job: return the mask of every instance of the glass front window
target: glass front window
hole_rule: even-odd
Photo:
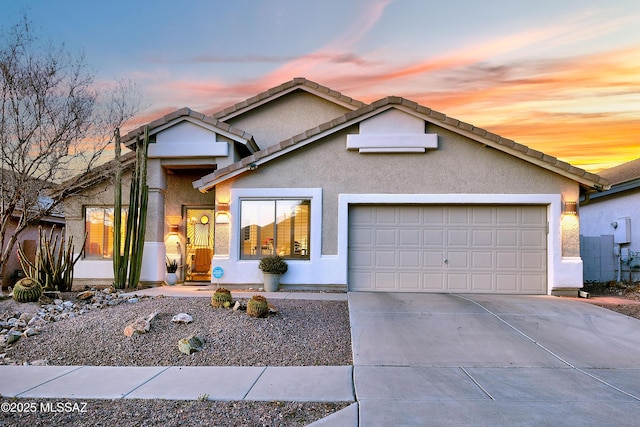
[[[85,230],[87,234],[87,239],[85,245],[85,258],[106,258],[111,259],[113,256],[113,237],[114,209],[101,207],[87,207],[85,211]],[[124,232],[126,225],[126,211],[123,209],[121,233],[121,243],[124,247]]]
[[[276,254],[288,259],[309,259],[310,231],[310,200],[241,200],[241,259],[259,259],[265,256]]]

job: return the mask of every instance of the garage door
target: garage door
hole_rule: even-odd
[[[474,206],[456,205],[452,206],[432,205],[427,206],[357,205],[349,209],[349,289],[353,291],[379,291],[547,294],[547,223],[545,206],[520,206],[488,205]]]

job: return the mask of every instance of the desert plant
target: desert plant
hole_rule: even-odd
[[[42,287],[38,281],[28,277],[25,277],[17,282],[14,287],[13,292],[13,297],[15,301],[22,302],[37,302],[41,296],[43,292]]]
[[[114,228],[113,253],[114,285],[118,290],[127,286],[136,287],[141,274],[147,212],[148,198],[147,171],[147,161],[149,138],[149,127],[145,126],[142,138],[138,136],[136,140],[136,162],[130,184],[130,198],[124,231],[124,246],[122,246],[121,235],[118,231],[122,229],[122,192],[121,143],[120,132],[117,128],[114,134],[115,144],[115,158],[117,166],[114,187]]]
[[[265,317],[268,313],[268,303],[265,297],[259,295],[255,295],[247,302],[247,311],[246,309],[248,315],[254,317]]]
[[[54,235],[55,229],[53,225],[48,236],[41,226],[39,229],[39,239],[34,262],[33,263],[29,260],[24,251],[21,244],[18,244],[18,257],[26,276],[40,283],[47,290],[56,290],[64,292],[71,291],[73,283],[73,268],[80,258],[82,252],[80,252],[74,260],[73,255],[74,251],[73,236],[66,242],[65,232],[65,228],[63,227],[60,235]]]
[[[178,268],[179,268],[178,260],[174,259],[170,260],[171,259],[167,258],[165,263],[166,265],[166,269],[167,273],[176,273]]]
[[[286,273],[288,269],[288,265],[285,260],[281,257],[277,255],[271,255],[273,256],[268,256],[261,259],[259,265],[259,269],[265,273],[274,274],[282,274]]]
[[[232,301],[232,297],[230,291],[225,288],[218,288],[214,293],[211,300],[211,306],[218,308],[223,307],[227,308],[231,305]]]

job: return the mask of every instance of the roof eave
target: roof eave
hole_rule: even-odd
[[[194,111],[186,107],[184,107],[138,128],[126,134],[120,141],[129,148],[133,148],[134,142],[144,134],[145,127],[148,126],[150,136],[154,135],[181,122],[186,121],[203,127],[244,145],[253,153],[259,149],[252,135],[238,128],[232,126],[227,123]]]
[[[573,166],[556,158],[485,130],[449,117],[436,111],[400,97],[392,96],[379,100],[331,121],[313,128],[275,145],[254,153],[241,161],[208,175],[193,183],[194,187],[204,192],[218,184],[241,174],[247,170],[247,165],[258,166],[298,148],[392,108],[398,109],[418,117],[428,122],[474,140],[484,145],[513,156],[570,179],[576,182],[585,188],[600,191],[607,191],[611,187],[604,178]]]

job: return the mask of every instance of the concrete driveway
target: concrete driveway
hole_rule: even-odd
[[[359,293],[349,293],[354,363],[354,385],[360,409],[360,426],[493,426],[525,426],[538,425],[571,426],[638,425],[640,418],[640,321],[578,300],[544,296],[471,295],[392,293]]]

